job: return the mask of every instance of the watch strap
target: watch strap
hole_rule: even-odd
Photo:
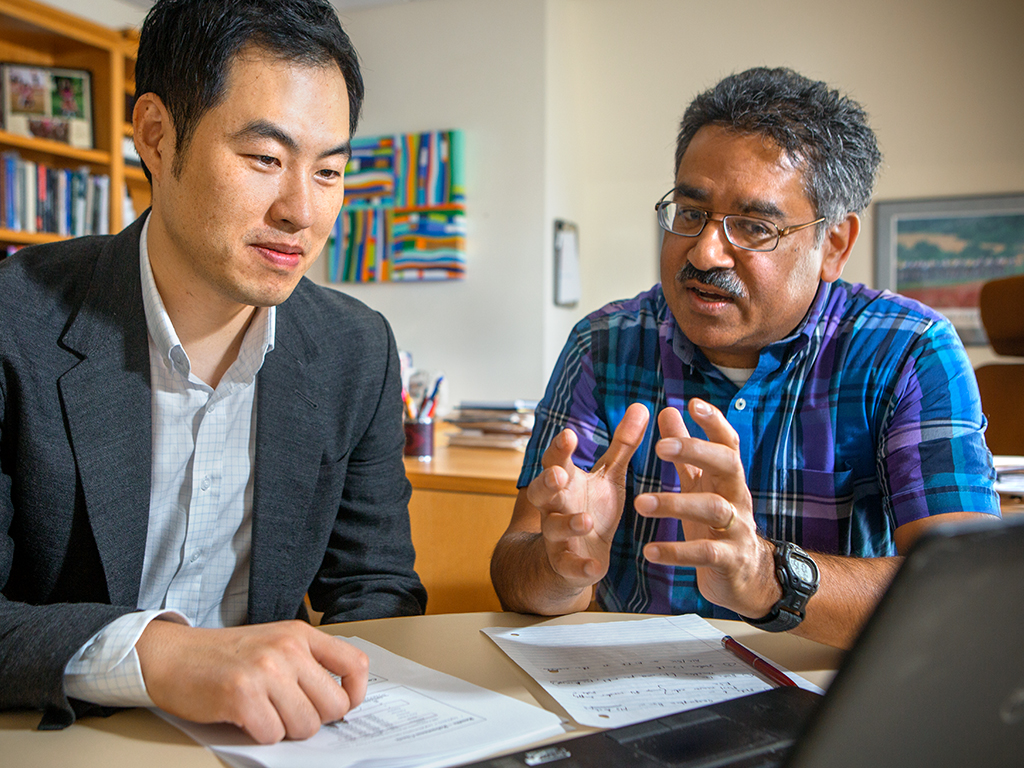
[[[818,570],[812,558],[798,546],[790,542],[774,540],[769,540],[774,546],[775,571],[783,592],[782,596],[765,616],[758,618],[741,617],[749,624],[766,631],[773,632],[787,631],[795,628],[803,621],[807,603],[818,587]],[[793,575],[789,561],[794,552],[806,559],[812,568],[814,575],[813,583],[807,584]]]

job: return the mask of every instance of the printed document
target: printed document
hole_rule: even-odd
[[[695,614],[652,619],[575,625],[551,625],[520,628],[486,628],[481,630],[548,692],[578,724],[604,728],[619,727],[768,689],[772,686],[720,643],[725,634]],[[797,685],[819,693],[823,690],[803,678],[780,667]]]
[[[342,638],[365,652],[370,657],[370,680],[365,701],[341,721],[323,726],[312,738],[302,741],[286,741],[273,745],[258,745],[233,725],[199,725],[155,711],[233,766],[280,768],[299,766],[306,768],[437,768],[484,758],[499,751],[513,749],[566,731],[557,715],[417,664],[359,638]]]

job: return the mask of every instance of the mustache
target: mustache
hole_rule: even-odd
[[[734,271],[722,268],[717,268],[705,271],[696,268],[688,262],[677,272],[676,280],[681,284],[691,280],[716,289],[726,294],[732,298],[746,298],[746,291],[743,284]]]

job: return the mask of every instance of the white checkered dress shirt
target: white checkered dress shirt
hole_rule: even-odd
[[[255,379],[267,353],[274,347],[276,308],[258,309],[244,338],[239,354],[214,391],[191,372],[189,360],[176,334],[154,282],[147,249],[148,219],[140,237],[140,261],[144,309],[148,328],[152,395],[152,462],[149,522],[138,606],[141,611],[121,617],[99,631],[70,660],[65,669],[65,691],[71,697],[109,706],[151,706],[134,645],[150,621],[157,618],[206,627],[237,626],[246,619],[251,544],[252,472],[256,438]]]

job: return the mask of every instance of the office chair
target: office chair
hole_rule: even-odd
[[[988,418],[986,439],[992,453],[998,455],[1024,455],[1024,362],[1008,363],[996,362],[979,366],[975,371],[980,391],[983,411]],[[993,350],[1000,355],[1024,357],[1024,274],[986,282],[980,292],[981,321]]]

